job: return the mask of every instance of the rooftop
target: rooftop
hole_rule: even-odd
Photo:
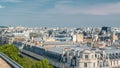
[[[11,66],[5,61],[0,57],[0,68],[11,68]]]
[[[8,67],[9,68],[9,67],[12,68],[10,67],[15,68],[24,68],[22,66],[17,63],[7,56],[1,52],[0,53],[0,68],[7,68]],[[4,66],[7,65],[7,67],[6,67],[2,67]],[[3,64],[4,62],[6,64]],[[1,63],[2,61],[3,63]],[[2,59],[1,60],[1,58],[2,58]]]

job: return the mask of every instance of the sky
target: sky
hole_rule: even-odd
[[[20,26],[37,27],[96,27],[107,26],[116,27],[120,27],[120,0],[0,0],[0,25],[3,26],[9,26],[9,25],[13,26],[17,26],[22,25]]]

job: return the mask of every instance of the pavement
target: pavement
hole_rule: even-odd
[[[11,68],[11,66],[5,61],[1,58],[0,59],[0,68]]]

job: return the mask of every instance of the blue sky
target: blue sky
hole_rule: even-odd
[[[0,0],[0,24],[9,26],[7,25],[17,26],[19,25],[32,27],[39,26],[46,27],[44,26],[51,27],[78,27],[91,26],[96,27],[100,26],[105,26],[120,27],[120,0]]]

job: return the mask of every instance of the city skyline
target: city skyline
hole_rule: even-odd
[[[83,0],[48,0],[0,0],[0,24],[3,25],[7,25],[18,26],[18,25],[34,27],[34,26],[51,27],[77,27],[82,26],[80,27],[87,26],[104,26],[119,27],[120,25],[119,23],[120,19],[120,1],[118,0]]]

